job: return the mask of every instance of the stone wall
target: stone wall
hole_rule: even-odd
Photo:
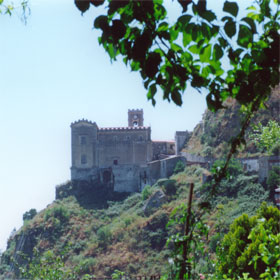
[[[150,162],[148,164],[148,174],[149,182],[151,185],[155,183],[159,178],[166,178],[172,175],[177,162],[181,161],[186,164],[186,161],[184,157],[180,156],[173,156],[166,159]]]
[[[189,140],[191,136],[191,132],[185,131],[176,131],[175,136],[175,154],[178,155],[180,154],[180,152],[184,146],[185,142]]]
[[[268,177],[269,173],[273,166],[280,166],[280,157],[278,156],[269,156],[271,157],[266,156],[268,157],[263,157],[259,158],[259,170],[258,172],[259,176],[259,180],[261,183],[265,182]]]
[[[143,164],[151,160],[152,155],[152,151],[150,135],[150,128],[144,128],[118,129],[102,129],[98,131],[98,167],[106,167],[114,165],[131,164]]]
[[[250,158],[244,158],[240,159],[240,161],[243,166],[244,171],[249,172],[258,172],[260,168],[259,165],[259,158],[257,157],[254,157]]]
[[[155,160],[159,160],[163,158],[165,158],[171,155],[175,155],[175,142],[173,141],[152,141],[152,151],[153,153],[152,158],[153,162]]]
[[[119,166],[113,166],[112,170],[113,174],[114,182],[114,191],[119,192],[136,192],[140,191],[140,185],[141,181],[140,176],[140,167],[137,165],[123,165]]]

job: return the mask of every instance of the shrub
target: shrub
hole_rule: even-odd
[[[185,165],[181,160],[177,162],[174,169],[174,173],[176,174],[180,172],[184,171]]]
[[[225,274],[229,277],[236,279],[246,273],[255,279],[259,279],[263,278],[268,279],[277,279],[280,266],[280,253],[279,249],[280,235],[279,223],[280,217],[280,212],[276,207],[268,206],[264,202],[258,211],[257,215],[250,218],[245,214],[236,219],[230,227],[230,231],[225,236],[217,252],[218,259],[217,274],[221,276]]]
[[[31,220],[35,217],[37,213],[36,209],[33,208],[31,209],[30,210],[25,212],[23,215],[23,221],[26,221]]]
[[[100,228],[99,228],[97,232],[97,238],[99,242],[99,244],[103,247],[107,247],[107,246],[111,240],[112,238],[112,234],[109,228],[107,227],[109,226],[104,226]]]
[[[65,223],[69,221],[70,215],[69,211],[68,210],[65,206],[61,205],[55,205],[55,206],[51,208],[46,210],[44,217],[45,222],[46,221],[50,218],[55,218],[59,220],[61,222]]]
[[[152,193],[152,187],[150,185],[146,185],[142,191],[142,199],[143,201],[149,198]]]
[[[266,182],[268,191],[269,191],[269,195],[270,199],[274,199],[273,198],[275,190],[280,184],[280,166],[273,166],[270,172],[269,173],[268,178]]]
[[[280,143],[278,142],[276,143],[272,146],[271,151],[272,155],[279,156],[280,154]]]
[[[168,179],[170,180],[166,180],[163,186],[163,188],[164,192],[168,195],[172,195],[176,194],[176,189],[177,191],[176,184],[176,180]]]

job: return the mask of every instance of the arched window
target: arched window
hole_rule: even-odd
[[[136,121],[134,121],[133,124],[134,127],[137,127],[138,126],[138,122]]]

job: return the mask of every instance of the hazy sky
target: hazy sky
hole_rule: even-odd
[[[146,98],[146,93],[138,73],[132,73],[121,61],[111,64],[109,58],[97,41],[99,31],[92,30],[93,17],[101,10],[92,8],[82,16],[71,0],[30,0],[31,13],[25,26],[21,21],[16,11],[12,17],[0,15],[1,40],[0,45],[0,122],[1,126],[0,149],[1,153],[0,170],[0,250],[4,250],[9,236],[13,228],[19,229],[22,224],[22,214],[31,208],[42,209],[55,199],[55,185],[62,183],[70,178],[70,123],[81,118],[86,118],[96,122],[100,127],[113,126],[127,126],[127,109],[144,108],[144,125],[151,125],[153,140],[166,140],[173,139],[176,130],[192,130],[200,120],[206,107],[205,98],[196,92],[188,89],[183,98],[184,105],[179,107],[162,100],[161,94],[158,95],[156,108]],[[173,8],[170,0],[170,12]]]

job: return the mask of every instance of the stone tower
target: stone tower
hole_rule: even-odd
[[[94,175],[95,171],[98,166],[97,143],[97,134],[98,128],[96,124],[90,121],[82,119],[78,121],[71,124],[72,135],[71,139],[72,153],[72,158],[71,177],[72,179],[89,178]]]
[[[143,109],[131,109],[133,110],[128,110],[128,126],[131,127],[142,127],[144,125],[143,122],[144,121],[143,116]]]

